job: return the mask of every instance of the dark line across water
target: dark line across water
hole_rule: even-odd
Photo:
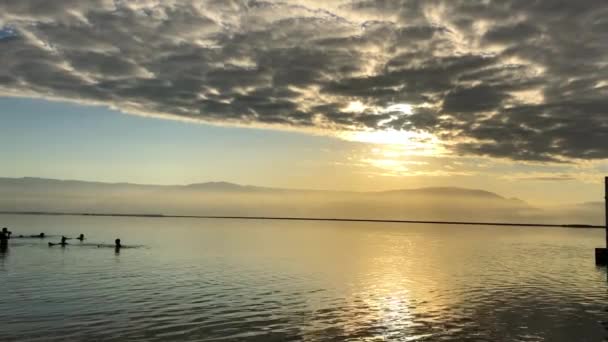
[[[48,212],[0,211],[0,215],[46,215],[69,216],[98,216],[121,217],[136,217],[159,218],[182,218],[205,219],[230,219],[253,220],[278,220],[301,221],[328,221],[351,222],[393,223],[437,224],[448,225],[473,225],[496,226],[542,227],[577,228],[605,228],[605,226],[598,225],[578,224],[554,224],[532,223],[483,222],[451,221],[413,220],[381,219],[363,219],[341,218],[322,218],[300,217],[279,217],[257,216],[224,216],[202,215],[174,215],[152,214],[125,214],[103,213],[74,213]]]

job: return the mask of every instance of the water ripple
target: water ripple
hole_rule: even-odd
[[[248,227],[249,222],[236,222],[230,227],[216,227],[212,221],[164,220],[165,227],[148,227],[150,220],[89,218],[72,221],[66,218],[54,218],[56,230],[34,225],[40,221],[12,223],[32,227],[32,231],[46,231],[55,235],[85,233],[91,243],[110,241],[116,236],[146,246],[119,252],[83,244],[51,249],[42,241],[14,241],[0,257],[0,271],[4,292],[0,307],[0,329],[4,341],[385,341],[606,341],[608,321],[608,296],[605,269],[596,268],[592,261],[596,231],[548,229],[459,227],[450,230],[429,226],[385,226],[377,230],[375,225],[320,224],[278,223],[272,226]],[[251,241],[264,241],[263,248],[253,245]]]

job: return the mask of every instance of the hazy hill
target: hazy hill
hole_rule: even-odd
[[[287,192],[296,193],[335,193],[355,195],[392,195],[415,196],[419,195],[430,196],[459,196],[498,199],[506,199],[495,193],[483,190],[457,187],[433,187],[410,189],[403,189],[375,192],[359,192],[316,190],[275,188],[244,185],[221,181],[189,184],[185,185],[156,185],[125,183],[116,183],[94,182],[74,180],[62,180],[30,177],[16,178],[0,178],[0,191],[16,191],[21,192],[26,191],[46,192],[81,191],[114,191],[119,190],[126,191],[130,190],[163,191],[175,190],[209,192],[276,192],[283,193]]]
[[[0,178],[0,211],[46,211],[69,212],[198,215],[249,215],[294,216],[437,220],[458,220],[530,222],[583,223],[601,223],[601,213],[596,205],[573,206],[569,212],[562,209],[545,211],[536,208],[518,199],[510,199],[486,190],[450,187],[438,187],[372,192],[349,192],[287,189],[261,187],[222,182],[211,182],[186,185],[152,185],[121,183],[110,183],[34,178]]]
[[[424,195],[441,196],[453,196],[482,197],[494,199],[504,198],[495,193],[483,190],[465,188],[453,187],[426,187],[428,188],[406,189],[385,191],[381,193],[388,194],[392,194],[415,195],[420,194]]]

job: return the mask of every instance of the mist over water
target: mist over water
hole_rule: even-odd
[[[8,249],[0,255],[0,276],[5,294],[0,302],[0,325],[3,341],[63,341],[68,340],[123,341],[349,341],[371,340],[437,341],[601,341],[607,338],[608,302],[606,271],[593,265],[593,249],[604,242],[604,231],[596,229],[448,226],[321,222],[300,222],[97,217],[73,217],[0,215],[0,221],[16,234],[86,235],[84,246],[72,239],[66,248],[48,247],[45,242],[59,240],[11,239]],[[142,245],[115,253],[113,248],[95,248],[96,243],[110,243],[118,236],[126,246]]]
[[[585,203],[554,207],[546,207],[482,190],[451,188],[428,188],[366,193],[275,189],[243,186],[227,183],[207,183],[184,186],[163,186],[65,181],[26,178],[22,179],[0,179],[0,211],[32,211],[55,212],[182,215],[309,217],[371,219],[478,221],[524,223],[589,224],[600,225],[604,223],[603,203]]]

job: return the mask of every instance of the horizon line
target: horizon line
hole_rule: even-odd
[[[607,226],[600,225],[580,224],[517,223],[501,222],[452,221],[434,220],[412,220],[390,219],[366,219],[344,218],[293,217],[253,216],[227,216],[223,215],[219,216],[211,215],[175,215],[153,214],[140,214],[98,213],[81,213],[59,212],[23,211],[0,211],[0,215],[38,215],[61,216],[85,216],[108,217],[130,217],[153,218],[182,218],[205,219],[223,219],[246,220],[274,220],[297,221],[320,221],[343,222],[359,222],[382,223],[426,224],[453,225],[470,225],[493,226],[537,227],[566,228],[608,228]]]

